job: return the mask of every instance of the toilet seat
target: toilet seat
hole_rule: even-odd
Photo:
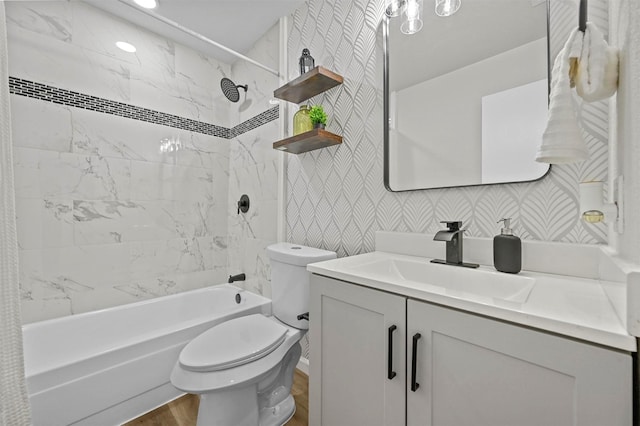
[[[246,364],[264,357],[280,346],[285,339],[288,329],[287,327],[260,314],[253,314],[224,322],[213,327],[197,337],[184,347],[179,357],[179,364],[186,370],[197,372],[209,372],[223,370]]]
[[[216,371],[192,371],[182,366],[178,359],[170,376],[171,383],[179,390],[190,393],[205,393],[223,389],[229,390],[244,386],[248,383],[252,383],[261,380],[274,368],[280,364],[285,354],[293,348],[301,339],[305,331],[284,325],[287,331],[283,342],[272,351],[261,358],[238,366]],[[266,317],[279,324],[281,324],[273,317]]]

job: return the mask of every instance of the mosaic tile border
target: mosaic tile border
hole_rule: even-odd
[[[279,106],[275,106],[233,127],[230,132],[230,137],[232,138],[240,135],[263,125],[275,120],[279,118]]]
[[[279,118],[279,110],[277,106],[255,116],[231,128],[224,127],[175,115],[94,96],[59,88],[36,82],[9,76],[9,88],[11,94],[28,97],[48,102],[114,115],[145,122],[157,124],[226,139],[231,139]]]

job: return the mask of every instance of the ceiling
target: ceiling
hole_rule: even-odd
[[[546,10],[544,0],[463,0],[461,10],[450,18],[437,18],[433,12],[434,0],[424,0],[424,29],[413,36],[391,36],[392,66],[396,60],[412,66],[401,65],[394,68],[396,75],[404,88],[425,79],[425,75],[433,77],[535,39],[546,36]],[[158,0],[159,6],[151,12],[160,15],[231,49],[244,54],[282,17],[290,14],[306,0]],[[229,64],[238,60],[235,56],[170,26],[148,15],[130,0],[82,0],[146,29],[159,34]],[[391,20],[390,33],[399,33],[400,17]]]
[[[158,0],[159,6],[152,11],[231,49],[244,54],[277,22],[280,17],[288,15],[303,4],[305,0]],[[84,0],[84,1],[146,29],[164,36],[181,44],[186,45],[226,63],[232,63],[238,60],[235,56],[174,28],[140,11],[137,6],[131,7],[133,0]]]

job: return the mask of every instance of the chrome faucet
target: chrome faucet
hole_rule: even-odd
[[[446,260],[434,259],[430,261],[433,263],[444,264],[456,266],[460,266],[472,268],[478,268],[478,264],[463,262],[463,235],[466,229],[461,229],[462,223],[461,221],[442,221],[439,223],[445,223],[448,229],[439,231],[435,234],[434,239],[436,241],[445,241],[446,245]]]

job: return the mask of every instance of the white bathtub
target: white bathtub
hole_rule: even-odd
[[[196,336],[214,325],[232,318],[253,313],[271,314],[271,300],[245,291],[241,291],[242,301],[238,305],[235,300],[239,288],[229,285],[220,285],[103,310],[30,324],[23,327],[26,375],[35,426],[82,425],[116,425],[139,416],[181,395],[169,382],[170,373],[182,347]]]

